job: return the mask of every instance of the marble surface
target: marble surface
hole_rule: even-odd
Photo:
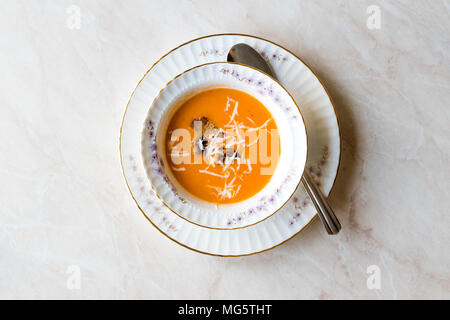
[[[450,1],[281,1],[276,5],[271,1],[72,1],[51,0],[20,1],[0,1],[0,130],[3,140],[0,146],[0,298],[59,298],[64,299],[147,298],[360,299],[450,298],[449,210],[450,206],[450,36]],[[260,36],[277,42],[293,51],[311,65],[329,90],[337,108],[343,142],[341,167],[330,201],[344,227],[338,236],[328,237],[318,220],[303,232],[282,246],[262,254],[240,258],[222,258],[203,255],[182,248],[163,236],[146,221],[131,198],[122,177],[118,148],[119,128],[125,106],[138,81],[155,60],[172,48],[195,37],[222,32],[236,32]],[[371,29],[366,25],[372,14],[366,9],[377,2],[380,10],[380,29]],[[366,284],[378,274],[380,288]],[[368,274],[368,266],[376,266],[380,273]]]

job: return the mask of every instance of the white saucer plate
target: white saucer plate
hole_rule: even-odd
[[[252,36],[235,34],[222,34],[209,36],[193,40],[174,49],[165,55],[150,68],[138,84],[129,101],[122,122],[120,137],[120,153],[124,177],[133,198],[144,215],[159,231],[180,245],[201,253],[222,256],[242,256],[262,252],[282,244],[305,228],[316,217],[316,211],[303,188],[299,187],[291,198],[279,211],[257,224],[249,225],[242,221],[245,217],[231,218],[226,224],[234,229],[225,230],[206,228],[190,222],[169,210],[156,196],[152,191],[141,156],[141,131],[150,106],[161,89],[176,76],[186,70],[205,63],[226,61],[227,52],[236,43],[248,43],[269,60],[281,84],[287,89],[301,109],[305,122],[308,135],[308,154],[306,167],[324,193],[328,195],[332,188],[338,171],[340,156],[340,142],[339,129],[336,114],[330,98],[324,87],[309,67],[291,52],[272,42]]]

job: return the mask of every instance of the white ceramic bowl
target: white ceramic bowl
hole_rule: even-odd
[[[307,152],[307,137],[303,118],[297,105],[288,92],[275,80],[266,74],[255,69],[241,64],[217,62],[201,65],[188,70],[176,77],[166,85],[155,99],[149,109],[142,133],[142,153],[143,161],[151,185],[155,193],[168,208],[181,217],[191,222],[208,228],[225,229],[236,229],[229,222],[239,220],[246,221],[238,226],[241,228],[255,224],[269,217],[281,208],[290,198],[298,186],[305,167]],[[170,119],[182,102],[200,92],[211,88],[227,88],[238,89],[251,95],[263,103],[271,113],[279,129],[281,152],[277,167],[268,184],[259,192],[249,199],[236,203],[219,205],[207,202],[196,197],[191,194],[181,186],[172,174],[165,155],[165,136]]]

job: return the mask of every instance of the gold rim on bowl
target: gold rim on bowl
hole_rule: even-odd
[[[278,84],[288,95],[295,105],[299,111],[305,129],[306,141],[306,154],[305,163],[303,171],[306,169],[306,161],[308,157],[308,135],[305,122],[304,117],[298,105],[292,96],[287,90],[279,81],[268,74],[254,67],[234,62],[210,62],[195,66],[184,71],[173,78],[164,85],[157,94],[150,105],[150,109],[155,102],[158,98],[161,93],[174,81],[186,73],[201,67],[210,65],[221,64],[225,64],[236,65],[248,68],[263,74],[267,76],[274,82]],[[148,178],[150,181],[150,186],[152,190],[155,195],[162,203],[167,208],[181,218],[192,224],[205,228],[217,230],[231,230],[242,229],[253,226],[259,223],[264,221],[272,216],[280,210],[286,205],[296,192],[298,188],[301,183],[302,173],[298,182],[291,195],[287,199],[279,208],[263,219],[251,224],[239,227],[225,228],[220,228],[207,226],[194,222],[183,216],[170,207],[158,194],[153,186],[149,177]],[[144,124],[145,127],[145,121]]]

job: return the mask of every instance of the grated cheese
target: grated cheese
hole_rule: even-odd
[[[220,127],[210,138],[206,150],[205,157],[208,164],[208,168],[198,171],[201,173],[217,177],[224,179],[222,187],[209,185],[207,186],[212,189],[220,199],[233,198],[240,190],[242,186],[238,181],[243,181],[244,175],[252,173],[252,169],[251,160],[242,158],[243,151],[246,147],[245,140],[241,135],[246,132],[253,132],[265,128],[271,119],[268,119],[265,123],[258,127],[250,127],[243,123],[235,120],[238,113],[239,102],[227,96],[227,100],[224,111],[228,113],[234,103],[234,106],[228,122],[224,127],[226,131]],[[217,157],[221,157],[225,152],[224,162],[219,164],[223,165],[222,171],[223,175],[207,170],[211,167],[215,167],[218,162]],[[246,146],[249,147],[257,143],[260,138],[259,132],[257,137]],[[241,164],[246,165],[247,169],[243,172],[239,171]],[[233,149],[234,151],[232,155],[228,157],[227,150]],[[250,117],[245,118],[254,125],[257,125]],[[181,171],[185,168],[173,169],[177,171]],[[236,166],[232,166],[235,162]]]

